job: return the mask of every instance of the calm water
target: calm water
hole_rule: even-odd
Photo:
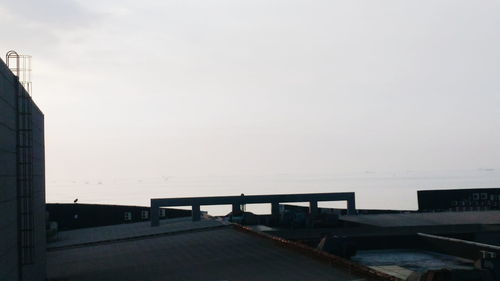
[[[175,176],[161,175],[157,177],[138,177],[79,179],[47,180],[47,203],[70,203],[77,197],[81,203],[121,204],[148,206],[150,198],[233,195],[248,194],[312,193],[319,192],[356,192],[357,208],[387,209],[417,209],[417,190],[426,189],[472,188],[489,187],[500,187],[500,171],[486,169],[482,170],[443,172],[416,172],[408,171],[396,173],[377,173],[367,172],[356,174],[326,174],[308,175],[288,174],[258,175],[198,176]],[[230,206],[201,207],[212,214],[224,214],[230,211]],[[262,214],[270,212],[270,207],[266,205],[248,205],[247,210]],[[319,203],[320,207],[345,207],[345,203],[337,202],[335,203]]]
[[[369,266],[385,266],[396,265],[413,271],[420,272],[431,270],[438,270],[443,268],[464,269],[473,269],[473,262],[453,256],[450,256],[442,254],[412,249],[393,249],[389,250],[376,250],[360,251],[351,259],[354,261]]]

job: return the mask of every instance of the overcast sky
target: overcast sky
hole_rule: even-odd
[[[421,0],[417,1],[292,1],[180,0],[176,1],[48,0],[41,1],[0,0],[0,49],[4,52],[10,49],[33,56],[33,97],[46,116],[46,159],[48,179],[100,177],[231,174],[314,173],[419,170],[431,171],[474,170],[481,168],[500,169],[500,1]]]

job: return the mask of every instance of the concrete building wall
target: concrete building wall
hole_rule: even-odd
[[[18,258],[18,242],[17,211],[16,144],[16,107],[14,86],[15,81],[13,76],[4,64],[0,61],[0,165],[0,248],[0,280],[18,280],[19,271]]]
[[[16,78],[0,59],[0,262],[0,280],[6,280],[21,281],[34,280],[38,281],[45,280],[45,193],[44,162],[44,145],[43,130],[44,118],[42,113],[32,102],[33,170],[34,246],[33,263],[22,265],[20,261],[20,252],[21,243],[19,239],[20,231],[18,205],[19,207],[17,171],[17,124],[16,119],[17,115],[16,92],[18,82]]]
[[[450,211],[475,211],[496,210],[500,210],[500,188],[475,188],[473,189],[460,189],[438,190],[421,190],[417,192],[418,197],[419,212]]]
[[[34,223],[35,235],[34,240],[35,244],[34,255],[34,263],[23,266],[23,281],[38,281],[45,280],[46,272],[46,217],[45,194],[45,175],[44,140],[44,118],[43,114],[33,102],[32,114],[33,144],[33,179]]]

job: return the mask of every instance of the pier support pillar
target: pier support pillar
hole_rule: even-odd
[[[271,205],[271,214],[273,223],[279,223],[280,217],[279,202],[272,202]]]
[[[354,194],[348,201],[347,199],[347,214],[350,215],[356,215],[357,211],[356,213],[355,200]]]
[[[198,204],[194,204],[196,205],[192,205],[192,221],[200,221],[201,217],[200,205]]]
[[[233,203],[232,206],[232,215],[235,216],[239,216],[242,212],[240,205],[241,204]]]
[[[309,213],[312,218],[313,218],[317,217],[319,212],[318,207],[318,202],[316,201],[310,201],[309,204]]]
[[[151,226],[159,226],[159,206],[152,201],[154,200],[151,200],[150,210],[151,218]]]

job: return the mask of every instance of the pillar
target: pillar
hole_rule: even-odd
[[[318,202],[316,201],[310,201],[309,204],[310,205],[309,208],[309,212],[310,216],[314,218],[315,217],[318,215]]]
[[[232,214],[233,216],[237,215],[236,216],[240,215],[242,211],[240,207],[240,204],[236,203],[233,203],[232,206]]]
[[[201,217],[200,205],[198,204],[194,204],[196,205],[192,205],[192,221],[200,221]]]
[[[153,200],[151,200],[150,210],[151,220],[151,225],[152,227],[159,226],[159,206],[155,204]]]
[[[272,202],[271,205],[271,214],[273,223],[279,223],[280,216],[279,207],[279,202]]]
[[[355,201],[355,197],[353,195],[352,198],[349,200],[347,200],[347,214],[350,215],[355,215],[356,213]]]

